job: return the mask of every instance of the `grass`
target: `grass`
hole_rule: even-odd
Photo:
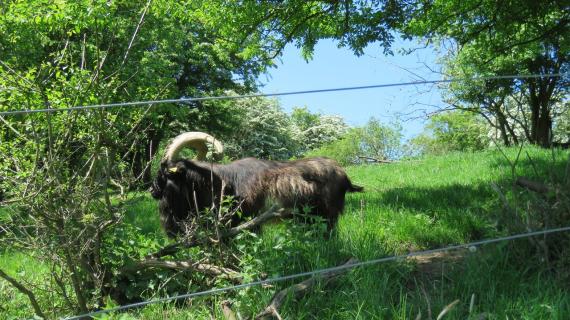
[[[296,226],[289,222],[265,227],[257,237],[252,235],[235,240],[236,253],[241,257],[241,268],[249,280],[256,279],[262,271],[270,276],[284,275],[337,265],[352,256],[364,260],[504,235],[512,229],[504,213],[503,204],[491,186],[495,183],[510,201],[521,201],[519,191],[512,187],[514,176],[524,176],[540,181],[564,181],[569,152],[544,150],[528,147],[519,155],[514,174],[511,164],[517,159],[518,149],[508,149],[504,151],[509,160],[498,150],[478,153],[458,153],[392,164],[351,167],[347,169],[354,183],[365,187],[365,193],[348,195],[346,209],[333,235],[328,239],[315,227]],[[329,284],[321,284],[308,295],[297,301],[289,300],[280,312],[287,319],[411,319],[422,313],[422,319],[435,318],[444,307],[458,298],[459,302],[445,317],[451,319],[474,319],[484,313],[491,319],[564,319],[570,312],[570,293],[540,261],[524,261],[519,257],[520,249],[528,246],[527,239],[485,246],[474,252],[466,252],[456,259],[440,259],[386,263],[355,269]],[[159,304],[126,313],[104,316],[113,319],[199,319],[222,318],[219,303],[228,298],[242,317],[247,318],[262,310],[276,291],[296,281],[288,281],[269,288],[251,288],[209,298],[201,298],[179,304]],[[126,211],[125,221],[144,237],[166,241],[158,225],[156,202],[145,194],[125,204]],[[0,281],[0,314],[15,318],[31,314],[24,298],[16,295],[4,282]],[[34,260],[18,253],[6,251],[0,255],[0,267],[14,275],[33,264]],[[4,302],[6,298],[18,300],[17,308]],[[469,303],[474,295],[472,311]]]
[[[0,253],[0,268],[13,277],[19,279],[27,285],[37,283],[45,283],[45,279],[49,277],[50,272],[46,265],[41,262],[41,259],[36,258],[21,252],[12,252],[7,250]],[[0,318],[5,319],[18,319],[29,318],[32,313],[27,296],[17,290],[5,281],[1,280],[0,287]],[[57,304],[61,302],[54,298],[45,287],[41,289],[46,293],[41,302],[44,306]]]

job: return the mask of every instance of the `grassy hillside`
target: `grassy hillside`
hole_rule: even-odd
[[[245,235],[233,241],[246,281],[257,279],[262,272],[270,276],[284,275],[337,265],[352,257],[362,260],[461,243],[523,231],[528,227],[539,229],[544,227],[530,218],[531,202],[537,197],[513,185],[515,176],[525,176],[537,181],[568,185],[568,152],[526,148],[520,155],[517,149],[469,154],[461,153],[391,164],[353,167],[347,169],[354,183],[365,187],[365,193],[349,194],[345,212],[331,237],[327,237],[323,229],[317,226],[295,225],[291,221],[265,227],[259,235]],[[483,314],[492,319],[565,319],[570,312],[570,294],[567,290],[566,274],[538,259],[533,246],[528,240],[488,245],[471,252],[462,251],[358,268],[327,284],[322,284],[298,301],[290,300],[280,312],[287,319],[414,319],[421,312],[422,319],[435,318],[444,307],[458,298],[459,302],[445,317],[451,319],[476,319]],[[250,288],[218,296],[177,303],[154,305],[122,315],[111,315],[110,318],[132,319],[139,318],[198,319],[223,318],[218,304],[223,300],[232,300],[234,309],[245,319],[253,316],[263,309],[275,292],[296,282],[290,281],[265,288]],[[136,233],[143,251],[151,251],[167,241],[158,226],[156,203],[145,194],[127,203],[127,231]],[[16,318],[32,314],[22,312],[27,301],[4,282],[0,281],[0,313],[3,317]],[[14,275],[42,273],[42,267],[31,271],[29,267],[35,260],[7,250],[0,258],[0,268]],[[159,284],[142,292],[146,298],[158,294],[175,294]],[[185,279],[187,291],[199,291],[198,281],[190,275]],[[228,283],[214,282],[210,286],[223,286]],[[528,225],[520,225],[520,221],[528,221]],[[505,210],[505,200],[511,206]]]

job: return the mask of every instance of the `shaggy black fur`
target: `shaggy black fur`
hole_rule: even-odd
[[[314,158],[285,162],[262,160],[251,158],[245,158],[225,165],[186,160],[163,161],[151,190],[152,196],[160,201],[159,206],[162,226],[170,237],[182,233],[180,222],[197,213],[216,206],[222,193],[226,196],[233,196],[245,216],[259,214],[271,203],[276,203],[285,208],[302,208],[307,206],[312,208],[311,214],[322,216],[327,220],[330,228],[334,226],[344,207],[345,192],[362,192],[362,188],[352,184],[344,171],[335,161],[325,158]],[[237,215],[233,222],[239,222]]]

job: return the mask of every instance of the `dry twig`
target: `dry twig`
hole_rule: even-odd
[[[293,285],[282,290],[275,294],[270,303],[266,308],[255,317],[255,319],[266,319],[272,317],[278,319],[282,319],[278,312],[279,308],[283,305],[287,297],[291,295],[297,298],[303,295],[316,284],[318,280],[330,281],[349,269],[340,270],[332,271],[320,275],[316,275],[300,283]],[[342,265],[345,266],[359,262],[356,258],[352,258]]]
[[[138,262],[126,270],[137,270],[141,268],[157,268],[177,270],[186,271],[190,270],[199,272],[229,280],[235,283],[240,283],[244,279],[239,272],[231,269],[206,263],[190,261],[191,260],[183,261],[168,261],[153,259],[149,259]]]
[[[221,303],[222,312],[226,320],[235,320],[237,319],[235,314],[233,310],[231,308],[231,304],[229,301],[225,300]]]
[[[440,320],[449,312],[461,301],[458,299],[454,301],[446,306],[440,313],[436,319],[436,320]]]

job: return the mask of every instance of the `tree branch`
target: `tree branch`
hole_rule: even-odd
[[[0,271],[0,277],[4,279],[21,292],[26,295],[27,295],[37,316],[38,316],[45,319],[47,318],[46,316],[41,309],[37,300],[34,293],[28,289],[22,284],[15,279],[6,274],[1,268]]]
[[[142,268],[158,268],[183,271],[193,271],[202,272],[210,275],[229,280],[235,283],[241,283],[243,279],[242,275],[235,270],[206,263],[194,262],[190,260],[182,261],[167,261],[155,259],[148,259],[137,263],[127,268],[127,270],[138,270]]]
[[[269,221],[279,218],[284,218],[290,215],[290,213],[283,209],[279,209],[275,206],[273,206],[262,214],[227,231],[221,233],[220,239],[233,237],[245,230],[249,230],[254,229]],[[152,254],[146,256],[146,259],[157,259],[166,256],[172,255],[182,249],[193,247],[198,245],[203,242],[193,237],[191,237],[179,242],[167,246]]]
[[[279,308],[283,305],[286,300],[286,298],[292,295],[294,298],[298,298],[302,296],[316,284],[318,280],[330,281],[350,269],[343,269],[320,274],[322,275],[316,275],[300,283],[291,286],[282,290],[275,294],[270,303],[266,308],[255,317],[256,320],[261,319],[266,319],[272,317],[279,319],[282,319],[278,312]],[[356,258],[351,258],[341,266],[346,266],[354,264],[358,262]]]

